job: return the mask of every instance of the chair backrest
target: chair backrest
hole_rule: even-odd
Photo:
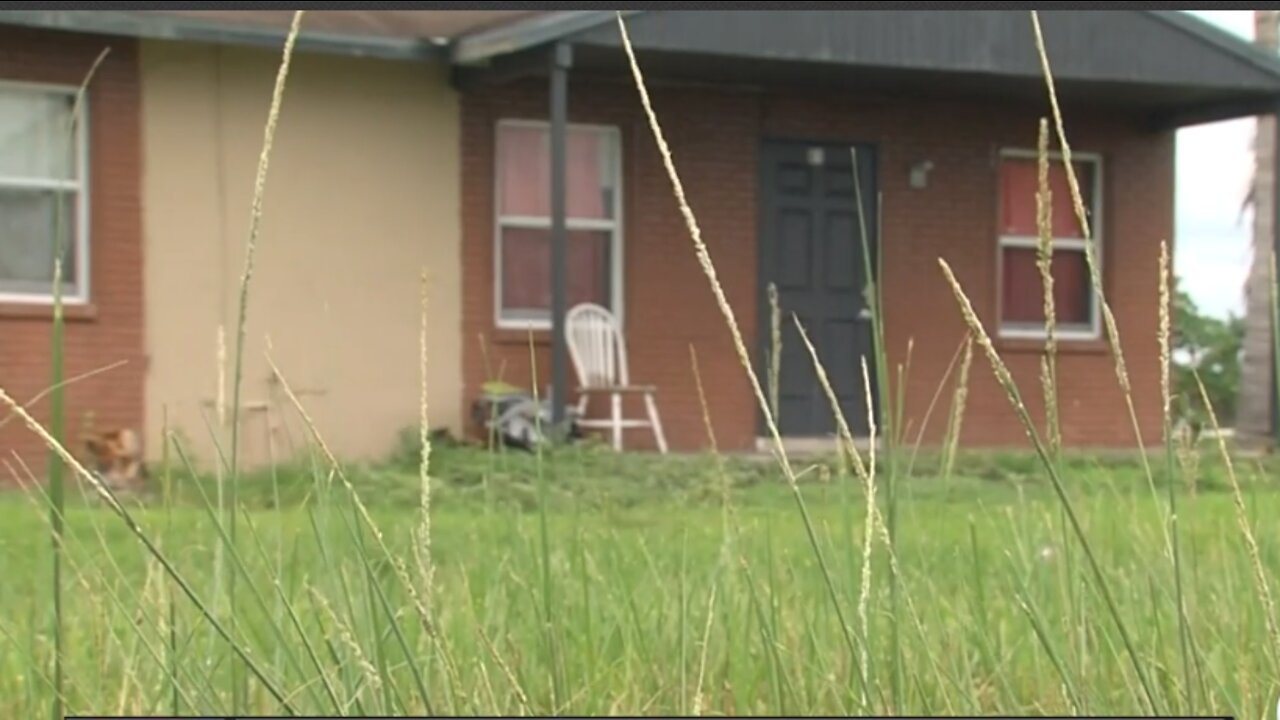
[[[624,385],[629,384],[629,377],[625,343],[614,317],[607,308],[591,303],[584,303],[575,306],[567,313],[565,325],[566,339],[571,359],[578,377],[580,386],[588,388]]]

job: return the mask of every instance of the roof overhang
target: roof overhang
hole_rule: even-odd
[[[1043,78],[1027,11],[955,10],[728,10],[623,11],[603,10],[541,12],[437,40],[413,36],[414,27],[383,34],[345,32],[351,25],[330,25],[323,29],[301,28],[297,51],[450,64],[463,89],[473,82],[501,82],[547,72],[549,52],[555,45],[573,46],[575,72],[629,75],[617,20],[621,14],[645,71],[654,79],[723,84],[810,86],[901,94],[990,96],[1043,102]],[[1280,102],[1280,59],[1183,11],[1100,10],[1096,11],[1040,11],[1041,25],[1057,87],[1064,100],[1099,104],[1140,115],[1152,128],[1166,129],[1275,112]],[[288,27],[235,21],[242,13],[197,16],[164,11],[0,10],[0,24],[152,39],[280,48]]]
[[[221,22],[160,12],[128,11],[0,10],[0,23],[46,29],[149,39],[279,48],[287,35],[287,28],[283,29],[239,23]],[[422,39],[313,31],[305,28],[305,20],[295,45],[298,51],[410,61],[447,61],[449,45]]]
[[[579,32],[593,29],[614,20],[620,12],[625,17],[636,15],[639,11],[610,11],[578,11],[550,12],[519,21],[462,36],[452,43],[451,60],[455,65],[485,65],[495,58],[514,53],[519,53],[572,36]]]
[[[1043,103],[1045,95],[1043,74],[1028,11],[793,10],[630,11],[624,14],[631,43],[652,80],[801,87],[807,85],[898,94],[953,95],[958,93]],[[1065,101],[1096,104],[1134,115],[1154,129],[1166,129],[1275,112],[1280,102],[1280,59],[1187,13],[1173,11],[1102,10],[1098,11],[1040,11],[1040,23],[1057,89]],[[454,47],[454,61],[465,61],[464,75],[473,82],[500,81],[547,71],[537,55],[556,42],[573,45],[575,72],[629,76],[615,11],[576,12],[556,13],[459,40]]]

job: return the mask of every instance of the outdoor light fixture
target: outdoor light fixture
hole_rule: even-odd
[[[919,189],[924,189],[927,185],[929,172],[933,169],[934,165],[931,160],[925,160],[912,166],[910,174],[910,184],[912,188]]]

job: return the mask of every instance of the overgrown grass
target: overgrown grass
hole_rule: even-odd
[[[411,599],[339,485],[274,510],[260,479],[245,475],[242,499],[262,498],[240,516],[246,545],[236,567],[244,590],[237,635],[299,713],[423,713],[426,705],[389,625],[393,616],[418,659],[436,713],[680,713],[700,692],[706,713],[856,713],[855,683],[822,578],[784,485],[744,460],[729,463],[737,540],[727,556],[715,462],[708,457],[623,464],[604,449],[557,459],[566,472],[550,481],[547,515],[559,668],[546,653],[534,459],[461,448],[436,448],[433,521],[439,651],[413,613]],[[954,478],[946,485],[926,475],[904,483],[898,555],[902,595],[913,598],[919,621],[903,619],[904,709],[930,713],[1073,712],[1064,683],[1021,606],[1031,609],[1089,713],[1140,712],[1135,678],[1060,526],[1052,488],[1023,457],[962,456]],[[68,712],[169,713],[209,713],[224,712],[232,700],[221,669],[233,658],[183,596],[166,593],[163,575],[126,527],[98,508],[75,502],[66,519]],[[1260,718],[1272,702],[1264,617],[1248,602],[1252,573],[1226,483],[1180,492],[1192,633],[1198,640],[1199,710]],[[1073,494],[1113,582],[1113,593],[1164,698],[1183,694],[1172,592],[1161,571],[1163,515],[1134,463],[1080,457],[1070,462]],[[49,600],[41,542],[43,521],[26,496],[11,494],[0,500],[0,548],[8,578],[0,593],[0,708],[5,717],[31,717],[49,707]],[[217,592],[212,566],[220,536],[217,517],[187,490],[188,500],[136,513],[139,523],[204,598]],[[410,557],[416,522],[416,469],[406,464],[352,472],[393,555]],[[820,543],[850,605],[859,593],[862,556],[842,553],[848,531],[862,537],[862,512],[845,519],[840,487],[811,471],[802,484]],[[868,601],[872,659],[887,657],[889,587],[873,583]],[[1247,470],[1241,476],[1253,511],[1264,517],[1280,503],[1264,472]],[[281,713],[280,705],[254,683],[245,702],[252,713]],[[282,485],[317,485],[313,472],[282,473]],[[552,670],[562,676],[567,696],[559,708],[552,705]],[[869,675],[888,696],[888,667]],[[1267,567],[1276,569],[1274,545],[1264,544]],[[877,557],[872,571],[883,578],[886,561]]]
[[[1055,413],[1039,429],[959,282],[940,264],[970,333],[956,353],[957,374],[932,392],[948,427],[945,446],[925,452],[914,446],[902,421],[912,354],[894,368],[885,345],[877,270],[865,251],[875,351],[861,369],[879,450],[860,452],[834,400],[841,442],[836,457],[808,463],[788,456],[776,430],[776,366],[761,383],[683,190],[640,66],[619,18],[637,90],[701,265],[775,439],[772,462],[729,457],[620,457],[588,445],[528,454],[488,452],[431,441],[424,385],[420,429],[391,463],[360,467],[340,464],[272,361],[285,393],[309,430],[308,453],[289,466],[242,473],[234,431],[214,473],[197,473],[177,436],[168,437],[162,497],[143,504],[116,497],[68,453],[57,422],[52,436],[7,395],[0,396],[73,473],[81,496],[64,498],[60,479],[0,498],[0,554],[9,570],[0,597],[0,713],[18,718],[42,713],[259,714],[710,714],[1227,713],[1250,718],[1269,716],[1280,682],[1280,641],[1269,582],[1278,566],[1274,541],[1253,528],[1279,506],[1270,460],[1244,464],[1226,448],[1180,443],[1166,421],[1162,464],[1142,455],[1082,456],[1061,447]],[[968,454],[956,447],[975,345],[1003,387],[1031,439],[1032,454]],[[241,286],[231,417],[237,427],[244,327],[274,123],[281,109],[300,11],[289,34],[265,133]],[[1046,344],[1040,392],[1057,407],[1048,187],[1049,119],[1041,124],[1040,265],[1045,281]],[[1086,243],[1119,386],[1141,445],[1121,339]],[[1036,14],[1032,23],[1077,217],[1090,238]],[[1127,341],[1160,343],[1168,417],[1168,312],[1163,306],[1159,328],[1125,328]],[[53,534],[57,572],[48,583],[40,541]],[[824,391],[831,394],[819,353],[808,347]],[[1160,257],[1161,304],[1167,306],[1167,258]],[[704,405],[710,446],[716,421]],[[775,304],[774,338],[786,311]]]

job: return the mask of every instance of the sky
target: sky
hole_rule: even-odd
[[[1243,285],[1250,261],[1251,213],[1241,213],[1241,205],[1247,191],[1253,160],[1251,146],[1255,123],[1253,118],[1196,126],[1179,130],[1177,138],[1176,181],[1176,223],[1174,247],[1175,274],[1202,311],[1219,317],[1243,313]],[[1249,10],[1187,11],[1252,43],[1253,37],[1253,11]]]

